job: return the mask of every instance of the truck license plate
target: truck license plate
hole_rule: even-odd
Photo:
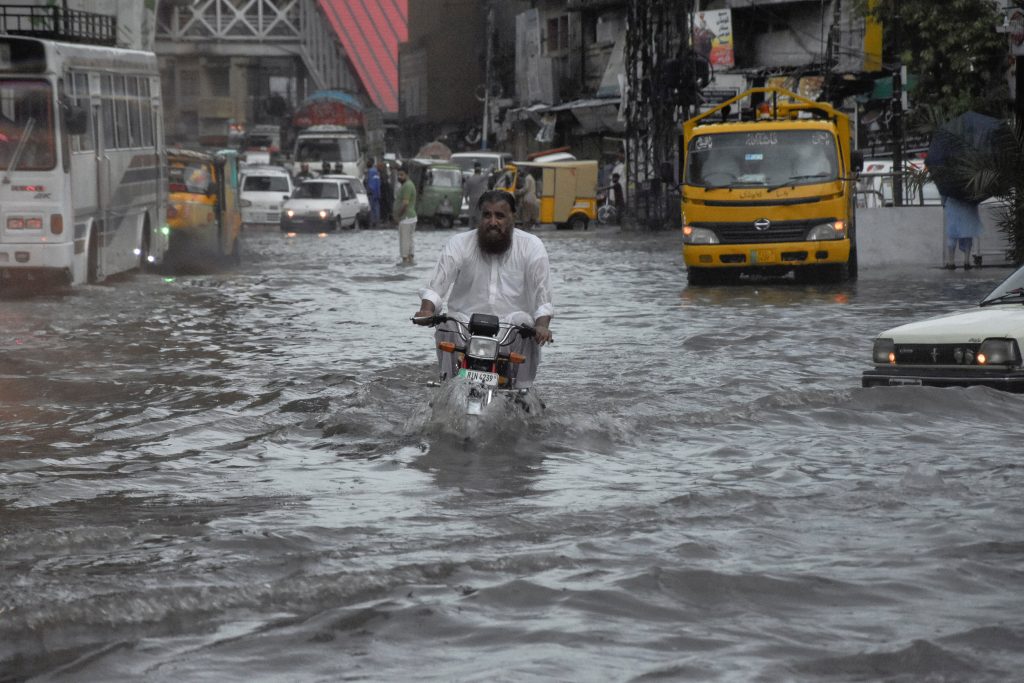
[[[755,249],[752,254],[752,261],[755,263],[771,263],[775,261],[775,253],[774,249]]]
[[[465,378],[470,381],[479,383],[485,386],[498,386],[498,373],[487,372],[465,369],[460,369],[457,376]]]

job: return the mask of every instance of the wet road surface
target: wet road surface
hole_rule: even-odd
[[[557,315],[535,390],[548,406],[542,414],[490,415],[470,422],[432,402],[433,353],[431,333],[408,322],[446,233],[425,229],[416,234],[417,266],[399,268],[396,231],[357,231],[325,236],[249,233],[238,269],[209,275],[133,274],[103,285],[0,300],[0,680],[138,681],[379,680],[1005,681],[1017,677],[1024,659],[1024,551],[1020,423],[1024,398],[987,389],[860,389],[874,334],[892,325],[970,306],[1009,272],[865,269],[853,285],[812,286],[772,283],[687,289],[676,233],[630,234],[602,228],[585,232],[541,232],[551,256]]]

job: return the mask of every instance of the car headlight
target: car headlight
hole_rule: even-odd
[[[712,230],[704,228],[696,228],[689,225],[685,225],[682,229],[683,239],[684,244],[720,244],[719,240],[716,234]]]
[[[895,352],[895,345],[893,339],[879,338],[874,341],[873,352],[873,359],[875,364],[894,364],[896,359]]]
[[[1020,351],[1015,339],[985,339],[981,345],[976,356],[976,362],[980,365],[1019,365],[1021,361]]]
[[[288,218],[292,218],[295,216],[295,212],[293,209],[289,209],[285,212]]]
[[[466,352],[468,356],[484,359],[493,359],[497,357],[498,353],[498,340],[484,337],[471,337]]]
[[[319,217],[322,219],[326,219],[330,217],[331,213],[329,210],[323,209],[319,211]]]
[[[842,221],[836,221],[817,225],[810,230],[807,236],[807,241],[840,240],[846,237],[845,223]]]

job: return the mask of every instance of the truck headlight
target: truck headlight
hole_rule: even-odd
[[[895,345],[893,339],[879,338],[874,341],[873,352],[873,360],[875,364],[895,364]]]
[[[805,240],[809,241],[838,240],[846,238],[845,225],[843,221],[836,221],[817,225],[810,230]]]
[[[682,229],[683,239],[684,244],[720,244],[719,240],[716,234],[712,230],[704,228],[697,228],[686,224]]]
[[[983,341],[975,358],[978,365],[1019,365],[1021,361],[1020,352],[1015,339],[990,339]]]

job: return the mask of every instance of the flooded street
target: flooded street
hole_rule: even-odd
[[[829,287],[770,283],[687,289],[677,233],[633,234],[604,228],[583,232],[541,231],[551,258],[556,314],[535,389],[547,406],[541,415],[484,415],[479,425],[431,407],[434,350],[431,333],[408,322],[447,232],[423,230],[416,235],[417,266],[398,267],[397,231],[349,231],[325,236],[246,233],[242,267],[214,275],[133,274],[103,285],[0,301],[0,681],[334,681],[339,680],[1006,681],[1024,666],[1024,470],[1021,466],[1022,397],[987,389],[860,389],[874,335],[888,327],[975,304],[1009,271],[878,270],[862,265],[859,282]]]

